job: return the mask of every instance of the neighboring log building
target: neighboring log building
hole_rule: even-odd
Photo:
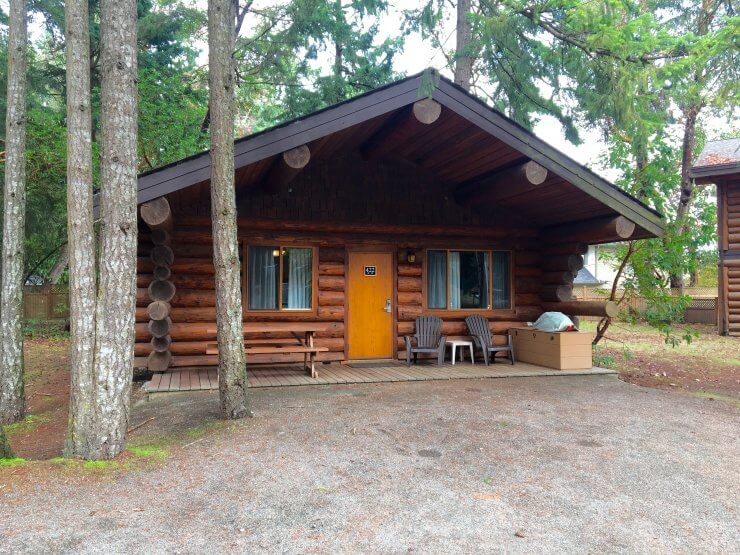
[[[445,335],[466,335],[464,316],[476,312],[488,317],[496,334],[536,318],[544,310],[559,310],[574,315],[601,315],[614,309],[606,303],[572,301],[572,280],[582,266],[587,244],[653,237],[664,232],[660,215],[448,81],[428,74],[416,75],[291,122],[236,141],[235,156],[239,235],[242,253],[244,322],[333,322],[316,334],[316,344],[328,349],[317,356],[323,361],[396,358],[420,313],[442,316]],[[209,187],[210,157],[205,152],[140,176],[139,180],[141,212],[136,339],[137,364],[155,369],[217,364],[217,356],[205,352],[216,338]],[[252,355],[247,363],[286,361],[285,356]],[[260,339],[281,339],[274,331]]]
[[[722,335],[740,335],[740,138],[708,142],[691,171],[691,176],[697,184],[716,183],[717,191],[718,246],[719,252],[718,275],[718,308],[719,330]]]

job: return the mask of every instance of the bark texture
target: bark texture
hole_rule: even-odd
[[[12,451],[6,436],[2,425],[0,425],[0,459],[9,459],[15,457]]]
[[[212,168],[211,191],[216,300],[217,336],[219,351],[219,380],[220,402],[223,416],[227,418],[239,418],[249,415],[242,321],[239,250],[237,236],[234,173],[234,78],[233,54],[235,41],[235,16],[234,5],[231,0],[208,0],[209,76],[211,118],[210,127]]]
[[[23,287],[26,187],[26,166],[25,162],[26,128],[27,9],[25,0],[10,0],[9,5],[7,100],[5,147],[6,153],[5,168],[4,209],[2,259],[2,275],[0,295],[0,312],[2,316],[0,326],[0,424],[18,421],[25,415],[25,401],[23,379],[23,339],[22,335],[23,301],[22,297]]]
[[[94,346],[96,293],[92,174],[90,72],[88,0],[67,0],[65,7],[67,106],[67,228],[68,242],[65,252],[69,262],[70,342],[70,364],[71,378],[69,424],[65,452],[67,456],[86,456],[93,450],[94,440],[93,430],[94,398],[93,350]]]
[[[85,457],[99,459],[112,458],[124,449],[129,416],[129,397],[132,380],[136,283],[137,215],[137,0],[101,0],[101,170],[99,279],[95,318],[94,373],[94,425],[95,440]]]
[[[54,285],[58,284],[68,263],[68,245],[65,244],[61,247],[56,261],[49,274],[49,282]],[[68,168],[68,178],[69,176],[69,166]]]
[[[468,50],[472,41],[472,25],[469,18],[471,10],[471,0],[458,0],[457,5],[456,38],[455,70],[454,75],[454,82],[469,92],[472,81],[472,71],[473,59],[469,54]]]

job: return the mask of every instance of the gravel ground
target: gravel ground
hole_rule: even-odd
[[[266,389],[253,392],[255,417],[174,449],[165,462],[154,468],[78,478],[61,473],[6,482],[0,491],[0,552],[345,552],[412,552],[437,553],[485,551],[660,552],[736,552],[740,543],[739,410],[728,404],[629,385],[609,376],[468,380],[438,382]],[[134,423],[157,414],[155,430],[174,431],[213,419],[218,406],[215,394],[194,393],[160,397],[134,407]]]

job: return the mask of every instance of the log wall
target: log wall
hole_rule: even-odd
[[[719,309],[718,313],[720,332],[724,334],[740,335],[740,181],[735,180],[718,184],[718,203],[719,273]]]
[[[329,348],[317,358],[324,361],[346,360],[345,324],[346,306],[345,266],[348,250],[374,248],[395,253],[396,263],[394,326],[399,356],[403,356],[404,336],[413,333],[415,317],[433,312],[444,319],[444,333],[449,336],[467,335],[464,318],[469,311],[426,311],[424,285],[424,255],[427,248],[506,250],[512,253],[512,309],[484,311],[495,334],[501,334],[511,327],[536,319],[543,310],[543,302],[570,302],[573,275],[582,265],[582,243],[542,242],[540,230],[481,215],[481,211],[457,204],[444,185],[409,163],[389,161],[369,163],[354,155],[329,162],[311,162],[286,189],[269,192],[259,187],[238,189],[238,220],[242,257],[248,244],[312,246],[318,254],[315,305],[310,312],[258,312],[244,310],[245,321],[326,321],[340,324],[332,331],[317,334],[316,344]],[[205,355],[207,345],[216,341],[215,299],[208,187],[198,186],[167,195],[174,222],[170,235],[171,257],[167,257],[169,276],[159,276],[173,285],[174,294],[169,301],[169,367],[217,365],[217,355]],[[153,348],[149,306],[155,269],[151,256],[154,246],[149,228],[141,225],[139,246],[136,345],[137,364],[144,366]],[[249,358],[254,362],[273,362],[268,355]],[[406,254],[411,249],[417,258],[409,264]],[[263,338],[278,339],[280,334],[263,334]]]

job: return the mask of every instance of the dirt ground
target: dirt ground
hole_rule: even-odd
[[[657,388],[732,404],[740,409],[740,339],[717,336],[713,328],[694,326],[700,335],[690,344],[675,348],[665,345],[663,338],[657,331],[646,326],[615,323],[610,327],[607,337],[597,349],[595,360],[605,361],[620,372],[620,379],[639,385]],[[27,399],[30,416],[22,422],[5,428],[16,456],[31,460],[52,459],[61,455],[66,431],[69,394],[68,341],[54,331],[50,336],[26,338],[25,356],[27,371]],[[134,400],[143,397],[139,387],[134,385]],[[584,328],[594,327],[592,322],[585,322]]]
[[[740,338],[719,336],[714,327],[697,325],[688,327],[699,333],[690,344],[683,343],[677,347],[666,345],[663,334],[645,325],[616,322],[610,326],[605,339],[597,348],[596,359],[603,361],[607,358],[608,366],[620,371],[620,378],[630,383],[696,395],[733,403],[740,408]],[[585,321],[585,329],[594,329],[594,323]]]
[[[55,461],[10,464],[0,467],[0,552],[321,552],[413,552],[436,553],[493,551],[640,552],[733,552],[740,543],[739,412],[730,404],[626,384],[610,375],[280,388],[253,391],[254,418],[232,423],[219,422],[217,394],[211,392],[168,394],[134,404],[131,421],[148,424],[132,432],[127,456],[113,463],[78,463]]]

